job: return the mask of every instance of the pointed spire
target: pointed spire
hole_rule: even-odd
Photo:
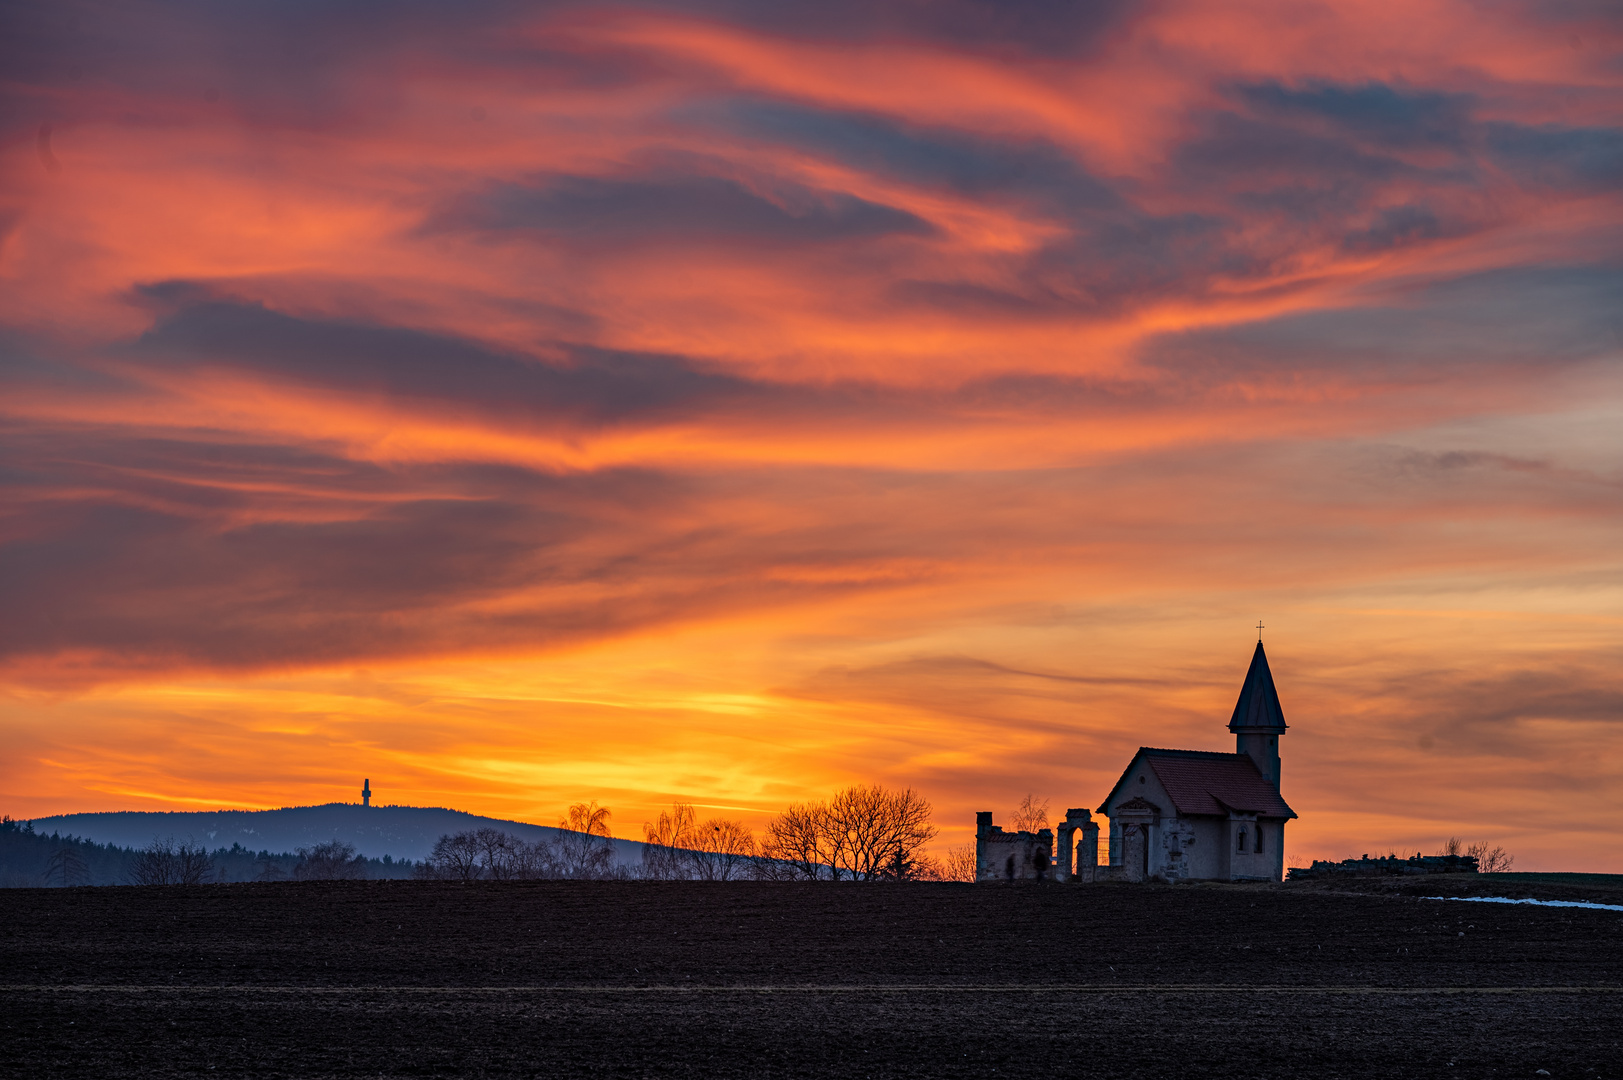
[[[1229,726],[1234,733],[1239,731],[1276,733],[1286,731],[1286,726],[1278,695],[1262,644],[1259,639]]]

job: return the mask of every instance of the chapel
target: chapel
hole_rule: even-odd
[[[1096,812],[1108,821],[1106,863],[1099,863],[1099,826],[1087,809],[1070,809],[1056,830],[1007,833],[993,824],[990,811],[977,814],[976,881],[1054,878],[1060,881],[1279,881],[1284,874],[1284,826],[1297,815],[1281,797],[1279,739],[1286,730],[1282,707],[1260,638],[1228,726],[1237,739],[1235,753],[1140,747]]]

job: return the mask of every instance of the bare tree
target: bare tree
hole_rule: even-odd
[[[793,804],[768,823],[762,846],[761,872],[766,876],[816,880],[831,872],[836,863],[837,852],[832,849],[833,838],[827,826],[828,806],[822,802]]]
[[[362,856],[357,855],[354,845],[335,839],[307,848],[300,848],[296,851],[301,860],[294,869],[293,876],[299,880],[359,880],[367,878],[367,860]]]
[[[528,846],[521,840],[501,830],[490,827],[482,827],[472,832],[473,842],[477,850],[482,876],[494,880],[512,880],[521,876],[528,861],[525,857]]]
[[[44,876],[44,883],[49,886],[54,879],[64,887],[89,884],[88,867],[79,853],[75,844],[66,844],[57,849],[48,860]]]
[[[480,859],[481,851],[474,833],[470,831],[443,835],[438,838],[429,856],[414,871],[414,876],[435,880],[452,880],[469,881],[476,880],[483,874]]]
[[[428,858],[414,868],[414,876],[420,879],[466,881],[482,880],[532,880],[567,876],[555,846],[543,838],[532,843],[496,828],[484,827],[480,829],[442,835],[437,841]]]
[[[193,885],[205,883],[211,875],[212,865],[206,850],[190,841],[177,843],[171,838],[155,838],[151,844],[135,853],[126,871],[128,879],[135,885],[165,885],[176,884]]]
[[[856,785],[838,792],[831,800],[793,805],[768,823],[757,873],[770,877],[794,877],[806,879],[904,880],[943,871],[923,861],[922,847],[937,834],[930,822],[931,805],[910,789],[892,792],[880,786]]]
[[[207,883],[213,875],[213,865],[208,853],[202,846],[189,841],[176,845],[175,853],[177,884],[190,885]]]
[[[543,838],[529,844],[514,838],[513,877],[522,880],[548,879],[563,876],[560,869],[560,862],[553,845]]]
[[[751,831],[741,822],[727,819],[709,819],[696,827],[695,843],[688,856],[695,875],[698,879],[724,881],[735,880],[746,876],[757,853],[757,847]]]
[[[1514,862],[1514,856],[1499,846],[1490,846],[1485,841],[1466,845],[1458,837],[1449,837],[1437,854],[1447,856],[1466,856],[1477,859],[1479,872],[1488,873],[1508,872]]]
[[[610,820],[612,813],[608,808],[599,806],[595,799],[591,801],[573,804],[568,809],[565,816],[560,822],[560,828],[606,838],[611,837]]]
[[[126,875],[131,884],[141,886],[172,884],[173,841],[155,840],[148,846],[135,852],[126,867]]]
[[[668,880],[686,878],[689,874],[685,853],[695,846],[696,813],[690,804],[675,802],[670,812],[662,812],[656,822],[644,824],[644,841],[642,861],[642,877],[653,880]]]
[[[1465,854],[1477,858],[1479,871],[1485,873],[1501,873],[1509,871],[1514,862],[1514,856],[1499,846],[1489,846],[1486,842],[1471,844]]]
[[[571,806],[559,823],[560,834],[553,846],[559,876],[575,878],[599,878],[612,876],[614,870],[612,836],[609,822],[611,814],[610,809],[601,807],[594,800],[588,803],[578,803]]]
[[[966,882],[974,882],[977,872],[975,844],[970,843],[949,848],[944,863],[942,880]]]
[[[1050,802],[1046,798],[1038,800],[1033,793],[1028,793],[1023,799],[1019,806],[1011,815],[1011,824],[1014,831],[1025,831],[1034,833],[1049,826],[1048,811]]]
[[[937,832],[930,823],[931,805],[909,788],[895,793],[877,785],[855,785],[836,794],[829,802],[826,825],[831,837],[830,846],[837,850],[835,868],[845,870],[853,880],[874,881],[889,876],[905,876],[920,850]]]

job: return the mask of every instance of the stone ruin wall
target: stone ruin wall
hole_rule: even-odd
[[[1130,880],[1109,867],[1098,866],[1099,829],[1087,809],[1070,809],[1057,829],[1058,847],[1055,846],[1056,830],[1043,829],[1035,833],[1024,831],[1010,833],[993,824],[991,811],[977,813],[976,864],[976,882],[1043,880],[1090,882],[1097,880]]]
[[[990,811],[977,814],[976,882],[1055,880],[1083,883],[1115,881],[1137,882],[1152,878],[1173,882],[1191,880],[1189,849],[1195,845],[1194,825],[1176,818],[1163,821],[1157,829],[1151,819],[1123,821],[1120,855],[1115,865],[1099,865],[1099,828],[1088,810],[1072,808],[1057,829],[1057,849],[1055,831],[1007,832],[992,824]]]
[[[993,825],[989,830],[978,832],[976,850],[976,882],[1043,880],[1053,877],[1052,863],[1053,835],[1050,830],[1041,830],[1037,833],[1025,832],[1008,833]]]

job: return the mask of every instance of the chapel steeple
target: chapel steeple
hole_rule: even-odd
[[[1278,789],[1280,778],[1280,761],[1277,738],[1287,729],[1278,695],[1260,636],[1228,728],[1237,735],[1237,752],[1250,756],[1264,776]]]

